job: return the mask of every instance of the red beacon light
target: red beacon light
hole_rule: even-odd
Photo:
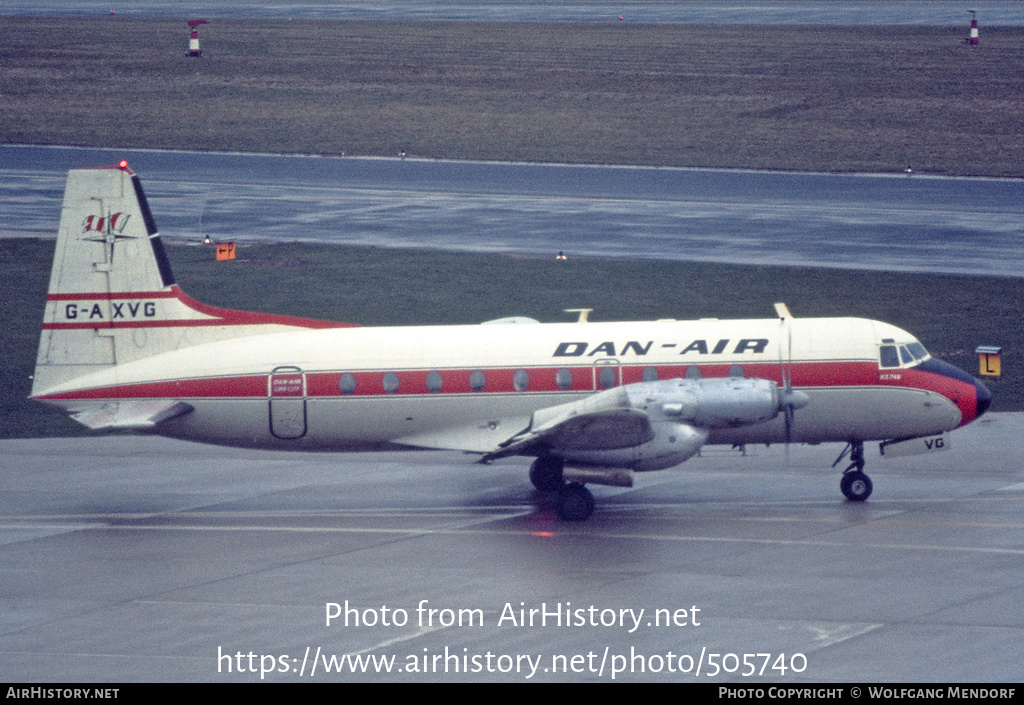
[[[127,170],[128,166],[128,164],[127,160],[121,160],[119,163],[119,168],[123,170]]]

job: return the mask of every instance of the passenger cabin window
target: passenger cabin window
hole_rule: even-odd
[[[480,392],[484,389],[486,382],[485,374],[480,370],[474,370],[470,375],[469,382],[471,389],[475,392]]]
[[[565,391],[571,389],[573,381],[572,372],[567,368],[561,368],[556,375],[556,385],[560,390]]]
[[[339,389],[342,394],[354,394],[356,390],[356,378],[350,373],[343,373],[339,380]]]
[[[517,369],[513,376],[513,386],[515,390],[521,392],[526,391],[529,385],[529,373],[524,369]]]
[[[437,393],[441,391],[443,384],[443,379],[441,375],[438,371],[434,370],[434,371],[429,372],[426,378],[426,386],[429,392],[433,393]]]

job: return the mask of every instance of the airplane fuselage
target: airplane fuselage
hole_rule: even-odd
[[[74,411],[77,402],[116,404],[145,399],[175,399],[195,407],[193,412],[160,425],[159,434],[218,444],[315,450],[348,450],[389,446],[456,447],[484,452],[496,442],[528,425],[532,412],[614,387],[657,379],[738,377],[768,379],[782,385],[787,374],[793,387],[806,393],[811,402],[797,413],[790,440],[801,442],[873,440],[932,435],[966,424],[979,414],[976,388],[965,375],[955,378],[929,358],[889,368],[880,367],[880,349],[886,339],[905,345],[916,341],[906,332],[875,320],[851,319],[721,320],[543,324],[531,322],[482,325],[304,330],[227,340],[166,352],[75,379],[67,390],[54,390],[42,399]],[[708,443],[772,443],[786,440],[781,418],[769,423],[711,431]]]

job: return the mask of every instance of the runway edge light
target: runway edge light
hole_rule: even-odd
[[[995,346],[977,346],[976,351],[979,357],[979,374],[984,377],[997,378],[1001,376],[1001,347]]]

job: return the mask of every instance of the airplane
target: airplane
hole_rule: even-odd
[[[979,418],[990,406],[991,393],[968,373],[933,357],[913,335],[884,322],[855,318],[793,318],[785,304],[775,304],[775,317],[758,320],[663,320],[640,322],[591,322],[583,308],[575,321],[548,324],[517,316],[473,325],[376,327],[218,308],[191,300],[177,284],[138,176],[124,162],[115,167],[69,171],[30,398],[59,408],[90,429],[127,430],[219,445],[304,451],[355,451],[393,449],[452,449],[475,453],[483,463],[509,456],[534,457],[528,476],[539,491],[553,493],[557,515],[565,521],[585,521],[595,509],[587,484],[631,485],[635,473],[675,467],[714,443],[727,445],[841,442],[847,444],[833,467],[850,455],[840,483],[842,494],[854,503],[868,499],[873,485],[865,471],[864,442],[880,441],[883,453],[923,452],[948,447],[947,433]]]

